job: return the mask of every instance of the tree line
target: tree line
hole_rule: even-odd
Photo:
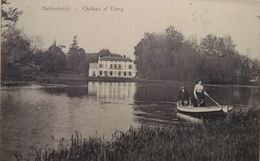
[[[135,61],[139,77],[143,78],[164,80],[187,81],[195,81],[201,79],[207,82],[214,83],[224,83],[243,84],[248,83],[259,76],[260,76],[260,62],[255,59],[253,60],[248,57],[241,54],[236,50],[236,46],[230,36],[220,37],[210,34],[206,36],[199,41],[195,38],[191,39],[185,39],[183,34],[175,29],[172,25],[166,29],[164,33],[145,33],[141,41],[136,45],[134,53],[136,59]]]
[[[248,57],[243,55],[236,50],[236,46],[230,36],[222,37],[218,37],[211,34],[206,36],[199,41],[196,39],[185,39],[184,35],[171,26],[162,33],[145,33],[144,36],[135,47],[134,54],[136,58],[135,61],[139,77],[149,79],[185,81],[194,81],[200,79],[212,83],[222,83],[245,84],[260,76],[260,64],[259,60],[253,60]],[[16,25],[22,12],[17,8],[8,8],[2,7],[1,11],[3,21],[1,25],[2,30],[1,67],[2,79],[9,79],[14,76],[17,79],[21,79],[20,75],[43,73],[56,73],[63,72],[88,74],[88,66],[90,62],[97,62],[98,57],[109,56],[119,56],[121,55],[111,53],[108,49],[104,49],[96,53],[87,53],[83,48],[79,47],[76,34],[73,38],[69,50],[65,53],[63,49],[65,46],[61,45],[57,45],[55,41],[48,49],[44,50],[39,48],[36,41],[30,38],[20,29]],[[8,3],[6,0],[1,0],[3,7]]]
[[[41,49],[39,46],[39,42],[28,37],[23,31],[23,30],[17,27],[17,23],[19,19],[23,12],[19,8],[8,7],[9,2],[6,0],[1,0],[1,4],[4,6],[1,9],[3,23],[2,21],[1,26],[2,31],[1,66],[1,79],[4,80],[16,79],[18,80],[26,78],[24,79],[29,79],[35,75],[42,73],[48,74],[53,73],[58,73],[62,72],[69,73],[81,73],[88,74],[88,69],[89,63],[93,62],[97,62],[99,57],[112,56],[121,56],[121,55],[112,53],[107,49],[103,49],[97,53],[87,53],[83,48],[79,47],[77,38],[76,34],[74,37],[68,51],[66,53],[63,49],[66,47],[63,45],[57,45],[56,41],[47,49]]]
[[[84,49],[79,47],[78,44],[77,40],[77,36],[74,36],[72,43],[67,53],[66,53],[62,50],[64,46],[56,44],[56,40],[47,50],[44,51],[40,50],[37,52],[32,56],[32,60],[33,64],[37,66],[39,71],[47,73],[55,73],[68,71],[74,73],[80,73],[87,72],[88,65],[85,51]]]
[[[55,40],[48,50],[42,51],[40,50],[33,55],[32,60],[33,64],[40,68],[37,70],[39,70],[43,72],[52,73],[66,72],[71,73],[82,73],[87,74],[88,72],[89,67],[89,63],[93,62],[97,62],[99,57],[112,56],[122,56],[120,55],[111,53],[108,49],[103,49],[101,50],[97,53],[86,53],[86,51],[78,46],[77,36],[74,36],[73,39],[72,43],[67,53],[63,52],[62,48],[65,46],[61,45],[57,45]]]
[[[22,31],[13,26],[4,31],[4,38],[2,42],[3,46],[2,51],[2,73],[7,74],[7,80],[10,74],[16,76],[20,79],[19,74],[23,74],[27,72],[34,72],[34,74],[41,73],[45,74],[58,73],[73,73],[77,74],[82,73],[86,75],[88,74],[89,63],[93,62],[97,62],[99,57],[112,56],[122,56],[120,55],[111,53],[108,49],[103,49],[97,53],[88,54],[84,49],[78,46],[77,36],[74,36],[72,42],[68,51],[64,52],[65,45],[57,45],[56,41],[47,49],[44,50],[37,48],[33,50],[32,48],[33,42],[28,39],[24,36]]]

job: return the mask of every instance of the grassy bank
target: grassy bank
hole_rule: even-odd
[[[111,140],[106,141],[98,137],[92,137],[87,139],[83,139],[77,134],[71,137],[69,146],[65,146],[64,140],[62,139],[58,148],[56,149],[35,150],[31,156],[23,158],[20,156],[16,155],[17,160],[46,161],[146,161],[168,161],[172,160],[181,161],[250,161],[258,161],[259,144],[258,142],[259,134],[256,111],[251,110],[246,113],[238,112],[232,113],[225,121],[199,124],[185,124],[152,127],[142,126],[139,128],[131,128],[125,132],[115,132]]]

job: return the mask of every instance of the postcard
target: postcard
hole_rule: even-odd
[[[255,161],[259,160],[259,135],[258,114],[260,107],[260,0],[254,0],[121,0],[1,0],[1,80],[0,137],[0,161],[101,161],[185,160],[248,160]]]

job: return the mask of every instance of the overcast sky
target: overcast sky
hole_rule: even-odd
[[[199,39],[208,34],[214,34],[218,36],[225,36],[230,35],[236,44],[239,51],[243,54],[247,54],[252,58],[256,58],[260,60],[260,19],[256,18],[260,15],[260,0],[253,1],[243,0],[165,0],[161,1],[157,0],[8,0],[12,3],[8,6],[16,6],[23,10],[23,14],[19,22],[19,26],[24,29],[24,32],[31,37],[40,36],[42,41],[42,48],[48,48],[56,38],[57,44],[69,46],[72,42],[73,34],[78,36],[79,46],[83,48],[88,52],[97,52],[104,48],[108,49],[112,52],[126,55],[133,58],[134,48],[141,39],[145,32],[163,32],[167,27],[171,25],[184,34],[187,39],[195,36]],[[51,11],[46,9],[49,7],[64,7],[68,9],[67,11]],[[84,6],[91,7],[100,8],[102,11],[83,11]],[[111,11],[110,6],[114,7],[123,8],[123,11]],[[109,7],[107,10],[103,8]]]

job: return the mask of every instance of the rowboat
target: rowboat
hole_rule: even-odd
[[[225,116],[229,111],[233,109],[233,107],[228,105],[222,106],[215,106],[199,107],[193,107],[192,105],[186,106],[184,106],[179,103],[177,103],[177,111],[184,114],[195,116]]]

